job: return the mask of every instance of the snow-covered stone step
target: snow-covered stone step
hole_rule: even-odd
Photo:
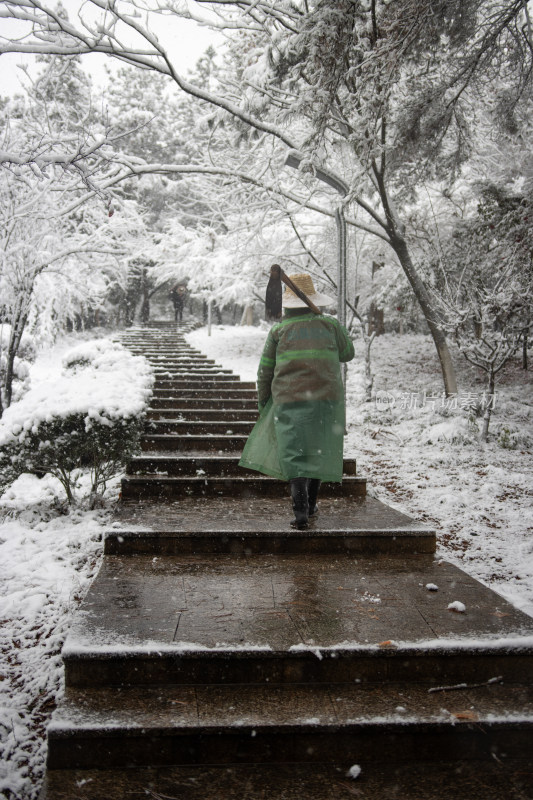
[[[197,398],[185,397],[181,393],[178,398],[169,394],[150,398],[150,410],[157,409],[173,409],[179,403],[180,408],[189,409],[211,409],[224,410],[253,409],[257,415],[257,395],[247,394],[245,398],[233,398],[230,396],[222,399],[220,396],[211,398]]]
[[[196,350],[189,348],[186,344],[178,342],[168,342],[138,343],[121,340],[122,345],[129,348],[135,355],[141,355],[149,359],[159,357],[179,359],[184,358],[190,359],[193,358],[200,362],[212,360],[206,355]]]
[[[218,435],[249,434],[253,428],[254,422],[249,420],[245,421],[240,420],[229,422],[223,419],[221,420],[179,420],[175,421],[169,420],[148,420],[145,432],[148,434],[186,434],[199,435],[197,434]]]
[[[221,454],[225,452],[242,452],[248,436],[244,434],[231,434],[233,435],[183,434],[146,434],[142,436],[140,444],[142,451],[157,451],[161,452],[172,451],[181,451],[188,452],[193,451],[216,452]]]
[[[154,366],[169,364],[175,364],[179,366],[183,364],[189,364],[208,367],[213,366],[216,362],[212,359],[197,357],[189,354],[185,355],[171,354],[163,354],[159,352],[159,353],[151,355],[144,354]]]
[[[215,554],[252,555],[258,554],[364,556],[435,553],[435,531],[369,497],[345,499],[323,496],[319,500],[319,513],[304,532],[290,527],[292,516],[287,486],[282,486],[277,497],[263,496],[252,503],[249,499],[224,496],[209,497],[209,502],[190,496],[173,503],[123,503],[114,529],[107,532],[104,543],[104,553],[112,555],[150,554],[154,555]]]
[[[195,347],[190,346],[183,337],[174,337],[171,339],[148,339],[141,337],[135,339],[122,336],[120,340],[137,349],[157,353],[162,349],[166,351],[174,352],[179,350],[185,353],[195,353],[200,357],[207,358],[207,356]]]
[[[349,762],[357,753],[357,760],[373,763],[432,760],[437,752],[447,759],[529,758],[533,726],[533,692],[523,687],[494,686],[445,692],[428,692],[428,686],[388,685],[227,686],[211,685],[100,689],[89,691],[68,690],[48,729],[48,766],[53,769],[78,769],[197,764],[219,764],[285,762]]]
[[[192,476],[140,474],[123,477],[121,484],[121,500],[142,502],[167,500],[172,501],[183,497],[192,496],[202,497],[225,496],[252,498],[279,495],[286,490],[286,483],[258,473],[242,473],[224,476],[214,475]],[[321,497],[363,497],[366,492],[366,479],[357,477],[348,476],[343,478],[342,483],[324,483],[321,488]]]
[[[186,371],[178,371],[171,372],[167,371],[156,376],[155,385],[157,387],[154,391],[161,391],[159,384],[162,381],[174,383],[181,383],[185,386],[178,387],[169,385],[164,387],[168,390],[168,394],[173,394],[179,396],[184,393],[184,389],[196,390],[202,388],[204,383],[213,384],[213,388],[218,390],[233,391],[241,390],[241,383],[238,379],[234,380],[225,375],[211,371],[212,372],[205,372],[197,371],[193,373]],[[249,381],[249,385],[253,387],[255,393],[255,384]]]
[[[190,331],[184,331],[180,332],[174,331],[158,331],[154,330],[145,332],[139,331],[134,331],[122,333],[117,337],[120,341],[137,346],[144,347],[155,347],[159,345],[176,345],[186,349],[193,349],[186,340],[185,335]]]
[[[159,390],[166,389],[169,394],[175,394],[178,398],[185,390],[194,386],[206,389],[223,389],[227,390],[238,389],[246,389],[255,391],[255,383],[251,382],[244,383],[237,380],[227,380],[218,376],[210,377],[189,376],[185,380],[179,373],[170,378],[166,372],[164,376],[156,377],[154,386]]]
[[[154,401],[161,398],[172,398],[174,403],[181,402],[186,399],[232,401],[237,400],[251,400],[257,409],[257,392],[253,389],[239,389],[237,383],[235,388],[227,389],[204,389],[200,381],[200,385],[197,387],[190,384],[189,388],[181,389],[174,394],[169,394],[169,389],[154,389],[150,403],[154,406]]]
[[[251,470],[246,470],[239,467],[239,456],[222,456],[211,454],[210,456],[184,455],[178,456],[174,455],[149,454],[133,458],[128,464],[127,471],[128,476],[140,473],[148,474],[194,476],[215,476],[235,475],[242,469],[242,474],[253,474]]]
[[[199,361],[213,361],[208,356],[196,350],[185,345],[177,344],[140,344],[128,343],[128,347],[137,354],[141,354],[147,357],[156,356],[194,358]]]
[[[48,770],[41,800],[117,800],[140,800],[148,795],[189,800],[256,800],[339,800],[358,796],[362,800],[468,800],[503,800],[525,800],[531,796],[531,773],[528,760],[495,759],[482,762],[459,759],[400,763],[357,760],[357,754],[352,753],[347,761],[328,764],[318,762],[240,765],[139,768],[120,770]]]
[[[141,354],[148,357],[155,356],[193,358],[200,360],[209,360],[209,356],[196,349],[192,348],[182,341],[177,340],[169,341],[152,341],[148,342],[140,341],[126,341],[122,339],[122,343],[130,348],[137,354]]]
[[[182,365],[178,364],[174,364],[164,365],[163,362],[157,362],[167,370],[175,374],[180,373],[184,375],[208,375],[206,376],[215,375],[225,376],[232,374],[231,370],[223,369],[215,365],[187,364]]]
[[[183,370],[165,371],[165,374],[161,373],[156,377],[156,383],[161,380],[185,382],[194,390],[200,388],[204,381],[217,384],[216,389],[220,383],[229,384],[228,389],[237,390],[241,387],[239,379],[235,380],[226,373],[223,373],[216,370],[195,370],[191,372],[188,368]],[[180,388],[173,393],[181,394],[184,389]]]
[[[154,375],[158,376],[165,374],[187,373],[191,375],[214,373],[218,375],[227,375],[226,380],[239,380],[238,376],[232,375],[230,371],[223,372],[220,367],[213,363],[196,361],[196,360],[179,360],[148,359],[153,369]]]
[[[279,519],[277,533],[270,530],[250,530],[251,524],[235,522],[234,530],[221,533],[218,524],[207,518],[204,531],[170,531],[158,532],[127,530],[108,532],[105,541],[105,553],[109,555],[130,555],[149,554],[153,556],[169,556],[210,554],[247,556],[272,554],[293,555],[309,554],[315,556],[326,554],[369,556],[378,554],[399,555],[430,553],[435,552],[435,532],[414,527],[410,529],[404,528],[398,531],[359,528],[355,530],[348,531],[342,527],[342,522],[329,526],[318,519],[307,531],[289,531],[289,517],[286,504],[285,524]]]
[[[162,367],[154,370],[153,373],[157,380],[161,379],[184,380],[184,373],[189,380],[203,380],[203,373],[196,370],[192,371],[187,368],[172,368]],[[226,373],[220,373],[215,370],[208,370],[207,374],[214,373],[211,379],[231,383],[240,383],[239,376]]]
[[[166,364],[174,364],[178,367],[191,364],[198,366],[212,367],[215,363],[213,360],[202,360],[201,358],[183,357],[168,356],[168,357],[154,356],[147,358],[153,366],[155,374],[164,370]]]
[[[162,343],[172,343],[177,342],[186,347],[191,347],[185,338],[189,331],[187,330],[180,331],[175,329],[166,331],[154,329],[153,330],[141,329],[127,329],[119,334],[119,339],[127,341],[131,341],[139,344]]]
[[[229,370],[222,370],[219,365],[196,361],[166,361],[161,360],[157,362],[150,360],[153,369],[154,375],[158,376],[166,374],[171,374],[186,373],[192,376],[213,373],[221,377],[224,376],[225,380],[238,381],[239,377],[235,375]]]
[[[171,342],[178,341],[184,345],[187,345],[185,337],[189,330],[181,329],[183,330],[174,329],[166,330],[153,328],[152,330],[139,328],[130,328],[119,334],[119,338],[126,341],[132,341],[140,343],[166,341]]]
[[[175,337],[168,339],[157,338],[147,339],[144,337],[133,337],[121,336],[120,341],[124,344],[136,350],[157,353],[161,350],[174,352],[191,353],[207,358],[207,356],[195,348],[188,345],[183,337],[179,338]]]
[[[181,350],[179,351],[198,353],[197,349],[190,346],[185,340],[184,335],[158,334],[155,333],[151,336],[127,336],[123,335],[119,337],[119,341],[126,345],[140,349],[157,351],[160,347],[168,349]]]
[[[203,388],[201,380],[198,385],[190,383],[189,388],[181,390],[177,393],[174,401],[183,397],[196,397],[199,399],[218,399],[222,400],[229,399],[250,399],[254,400],[257,406],[257,394],[255,389],[240,389],[238,382],[235,386],[228,389],[213,389]],[[170,396],[168,389],[160,389],[156,388],[153,392],[153,396],[158,397]]]
[[[155,320],[150,319],[147,323],[136,323],[127,328],[125,332],[145,332],[149,334],[152,330],[163,333],[167,331],[171,333],[193,330],[203,325],[200,321],[195,319],[179,322],[172,320]]]
[[[256,421],[258,416],[257,404],[252,408],[241,408],[235,409],[219,408],[203,408],[191,407],[189,408],[180,406],[181,398],[176,399],[177,406],[173,408],[156,408],[150,407],[147,411],[147,418],[151,420],[213,420],[230,422],[234,420],[239,421]]]
[[[155,454],[148,454],[132,458],[127,467],[127,474],[132,475],[139,473],[152,474],[205,476],[237,474],[242,470],[242,474],[257,474],[256,472],[238,467],[240,456],[221,456],[212,454],[207,456],[189,455],[185,454],[178,456]],[[356,475],[356,460],[345,458],[343,465],[345,475]]]
[[[189,350],[182,349],[180,350],[174,348],[168,351],[163,351],[159,348],[155,348],[155,351],[149,351],[137,349],[139,354],[143,355],[154,364],[161,362],[190,363],[194,363],[200,365],[213,365],[215,361],[199,353],[193,353]]]

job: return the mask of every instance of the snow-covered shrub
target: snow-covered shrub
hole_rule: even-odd
[[[502,448],[507,449],[516,449],[517,445],[516,435],[516,431],[511,431],[509,427],[505,426],[502,426],[499,431],[497,439],[498,443]]]
[[[497,440],[498,445],[504,449],[514,450],[519,449],[527,449],[531,448],[533,441],[532,437],[528,434],[527,430],[522,430],[510,424],[506,424],[496,428]]]
[[[477,429],[470,419],[466,419],[461,416],[455,416],[439,423],[430,425],[422,432],[422,437],[425,444],[434,444],[444,442],[451,444],[463,445],[475,443],[476,439]]]
[[[119,345],[104,339],[88,341],[77,347],[64,358],[62,374],[40,384],[7,410],[0,422],[0,472],[3,476],[4,486],[26,472],[43,475],[49,473],[61,480],[69,502],[73,502],[77,483],[82,470],[89,470],[91,477],[91,495],[105,491],[106,482],[121,469],[137,448],[144,422],[144,412],[151,393],[152,377],[148,364],[143,358],[134,356]]]

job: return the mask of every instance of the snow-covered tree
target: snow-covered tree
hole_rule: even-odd
[[[48,334],[52,335],[63,325],[88,309],[102,303],[110,273],[116,268],[113,257],[121,253],[109,234],[109,224],[107,214],[101,206],[85,207],[77,213],[75,222],[72,215],[65,215],[58,201],[61,197],[47,181],[29,180],[22,182],[12,177],[5,177],[0,186],[0,313],[3,322],[9,325],[9,341],[5,349],[5,364],[1,374],[2,392],[0,411],[12,402],[12,387],[18,353],[25,331],[29,328],[42,339]]]
[[[219,120],[233,120],[233,129],[252,142],[272,142],[268,173],[261,158],[257,170],[250,162],[247,171],[226,170],[229,174],[290,196],[299,204],[311,204],[316,191],[311,183],[317,167],[343,180],[347,190],[343,205],[360,229],[368,230],[391,247],[416,296],[437,346],[447,391],[457,388],[442,322],[432,296],[432,277],[417,260],[408,222],[403,212],[421,178],[454,176],[470,152],[470,134],[475,121],[475,100],[496,78],[503,83],[502,102],[509,108],[518,103],[531,75],[531,45],[526,0],[473,0],[436,3],[432,0],[357,0],[320,0],[300,6],[288,1],[261,4],[251,0],[216,4],[202,0],[185,4],[145,0],[141,16],[134,0],[119,0],[111,5],[95,0],[85,3],[77,21],[70,22],[39,1],[21,5],[13,0],[3,0],[5,24],[11,19],[28,22],[28,36],[9,40],[7,26],[0,52],[55,53],[62,56],[98,52],[164,76],[185,93],[213,107]],[[218,77],[214,85],[202,85],[183,76],[173,63],[172,55],[155,32],[159,16],[203,23],[230,35],[233,69]],[[279,173],[288,150],[298,150],[301,167],[292,190],[280,185]],[[223,175],[225,170],[207,161],[202,165],[181,165],[177,171]],[[144,168],[138,164],[134,171],[142,175]]]
[[[109,155],[95,131],[98,126],[92,118],[89,85],[75,59],[45,58],[43,69],[30,87],[26,98],[18,97],[5,105],[1,128],[6,152],[26,154],[17,162],[12,156],[0,166],[0,319],[5,324],[1,376],[0,414],[13,400],[13,381],[18,371],[18,354],[26,333],[30,330],[41,339],[52,336],[62,325],[102,303],[108,281],[118,265],[112,256],[124,251],[109,230],[113,227],[96,181],[98,175],[109,169]],[[85,154],[75,163],[70,159],[74,147]],[[68,157],[62,162],[58,155],[62,147]]]
[[[496,376],[516,352],[533,327],[533,238],[530,222],[533,212],[530,195],[504,193],[492,184],[483,188],[476,214],[456,225],[449,247],[448,260],[456,269],[448,277],[446,290],[443,295],[448,326],[465,358],[486,373],[487,382],[481,438],[486,441],[494,402]]]

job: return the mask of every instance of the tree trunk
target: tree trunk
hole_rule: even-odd
[[[375,333],[378,336],[385,334],[384,315],[384,310],[377,307],[373,300],[370,305],[368,317],[368,334],[369,336]]]
[[[143,301],[141,307],[140,318],[141,316],[141,322],[148,323],[150,316],[150,300],[146,292],[143,297]]]
[[[244,308],[240,324],[241,326],[248,325],[253,325],[253,305],[246,305]]]
[[[445,390],[447,396],[457,393],[457,382],[453,364],[446,340],[446,336],[439,322],[428,291],[413,265],[405,240],[396,233],[390,234],[392,248],[396,254],[413,290],[427,323],[436,347],[440,362]]]
[[[20,309],[13,322],[8,348],[6,369],[5,386],[5,408],[10,407],[12,400],[12,387],[14,376],[14,361],[17,355],[27,320],[27,315]]]
[[[526,331],[523,336],[522,345],[522,369],[527,371],[528,367],[528,332]]]
[[[484,412],[481,436],[481,441],[488,442],[488,431],[493,407],[495,384],[495,374],[492,367],[489,372],[488,385],[487,384],[488,392],[488,397]]]
[[[142,323],[146,323],[149,321],[150,313],[150,293],[147,278],[147,272],[145,268],[142,268],[141,276],[141,280],[142,302],[140,312],[140,318]]]
[[[371,368],[371,346],[376,335],[375,330],[369,338],[365,338],[365,401],[369,403],[372,399],[372,391],[374,379]]]

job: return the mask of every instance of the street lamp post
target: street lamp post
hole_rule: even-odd
[[[343,204],[339,203],[335,211],[335,217],[337,228],[338,255],[337,264],[337,319],[346,328],[346,294],[347,272],[347,232]],[[314,172],[315,177],[332,187],[344,198],[348,193],[348,186],[341,179],[325,170],[315,167]],[[298,169],[304,157],[297,151],[290,151],[284,163],[293,168]],[[345,396],[346,392],[347,363],[343,363],[341,367]]]
[[[337,316],[340,323],[346,327],[346,291],[347,235],[343,206],[341,202],[335,210],[335,217],[337,228],[338,254],[337,265]],[[341,179],[325,170],[314,167],[314,176],[336,190],[344,197],[348,194],[348,186]],[[304,157],[299,151],[291,151],[284,162],[287,166],[298,169]]]

